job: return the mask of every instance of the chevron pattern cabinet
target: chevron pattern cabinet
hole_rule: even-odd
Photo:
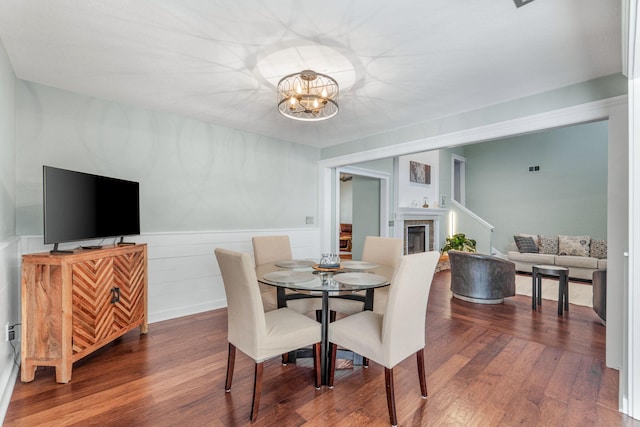
[[[56,370],[56,381],[60,383],[70,382],[73,363],[138,326],[143,334],[147,334],[147,247],[143,244],[136,245],[113,246],[92,250],[79,250],[70,254],[53,254],[45,253],[23,255],[22,266],[22,329],[21,380],[26,383],[34,380],[37,366],[53,366]]]

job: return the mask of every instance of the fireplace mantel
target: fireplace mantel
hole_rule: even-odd
[[[395,209],[395,220],[412,219],[435,219],[447,214],[449,210],[445,208],[418,208],[404,207],[400,207]]]

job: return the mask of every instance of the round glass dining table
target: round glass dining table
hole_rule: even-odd
[[[328,338],[329,316],[329,298],[343,298],[364,302],[364,310],[373,310],[374,289],[389,285],[394,272],[394,268],[386,265],[380,265],[359,261],[344,261],[339,270],[331,271],[322,271],[313,262],[301,260],[289,260],[269,263],[256,266],[256,275],[260,283],[276,287],[277,291],[278,308],[286,307],[287,300],[302,298],[322,298],[321,323],[321,379],[323,385],[327,385],[329,378],[329,347]],[[286,292],[286,289],[296,291],[295,293]]]

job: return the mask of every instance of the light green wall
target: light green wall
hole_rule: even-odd
[[[627,78],[620,74],[616,74],[580,83],[539,94],[458,114],[453,116],[428,119],[418,124],[322,149],[321,155],[324,160],[345,155],[394,145],[405,142],[415,141],[430,137],[452,133],[462,130],[524,117],[581,104],[627,94]]]
[[[0,242],[15,235],[15,164],[16,160],[15,147],[15,76],[2,42],[0,40]]]
[[[42,234],[42,164],[139,181],[141,186],[141,227],[143,232],[187,231],[303,227],[316,227],[304,224],[306,216],[318,217],[318,149],[202,122],[174,115],[132,107],[18,80],[16,89],[17,183],[17,234]]]
[[[388,208],[389,212],[389,220],[392,220],[394,209],[394,191],[395,185],[394,181],[395,179],[393,158],[386,158],[372,161],[357,163],[352,166],[379,172],[385,173],[389,175],[389,204]],[[391,230],[393,227],[390,227]]]
[[[447,149],[443,149],[439,150],[439,173],[438,178],[440,181],[439,189],[441,195],[445,195],[446,199],[447,207],[449,207],[452,199],[451,188],[452,190],[452,155],[455,154],[464,157],[464,146]],[[449,215],[445,215],[440,218],[440,248],[444,246],[446,238],[449,234]]]
[[[466,206],[481,217],[495,226],[493,244],[499,251],[506,253],[515,233],[586,235],[605,240],[607,231],[607,153],[608,129],[606,120],[490,142],[466,146],[464,152],[466,159]],[[527,167],[540,165],[540,172],[530,173]]]
[[[365,236],[380,236],[380,217],[379,213],[380,199],[380,179],[358,176],[354,176],[352,182],[353,199],[352,202],[353,206],[352,245],[352,258],[358,260],[362,259],[362,254],[364,243]]]

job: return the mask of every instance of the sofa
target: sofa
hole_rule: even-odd
[[[531,272],[534,265],[555,265],[569,268],[569,278],[591,281],[595,270],[607,270],[607,244],[606,240],[593,239],[589,236],[552,235],[517,234],[506,257],[515,264],[517,272]]]
[[[592,306],[594,310],[601,320],[602,324],[606,324],[606,294],[607,290],[606,277],[606,270],[597,270],[593,272],[593,278],[592,282],[593,292]]]
[[[448,253],[451,271],[451,290],[454,297],[465,301],[484,304],[495,304],[502,303],[505,297],[515,296],[515,263],[490,255],[450,250]]]

